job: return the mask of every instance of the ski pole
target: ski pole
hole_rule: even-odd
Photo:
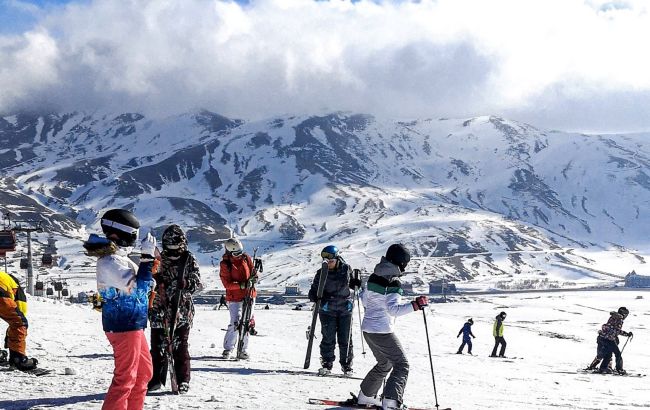
[[[431,350],[429,336],[428,332],[428,328],[425,309],[422,307],[423,316],[425,328],[427,342],[429,358],[433,384],[435,401],[435,405],[436,409],[439,409],[439,405],[438,403],[436,385],[435,380],[435,376],[433,367]]]
[[[361,306],[361,304],[359,300],[359,292],[355,290],[355,295],[357,303],[357,307],[359,318],[359,323],[361,339],[363,357],[365,358],[366,353],[364,340],[362,328]]]
[[[622,354],[625,348],[628,343],[628,341],[629,341],[634,337],[632,336],[628,336],[624,345],[622,349],[621,350],[621,354]]]

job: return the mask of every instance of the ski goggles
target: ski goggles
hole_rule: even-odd
[[[230,252],[231,255],[237,257],[242,255],[243,254],[243,250],[237,250],[239,251],[234,251]]]
[[[325,260],[335,260],[337,259],[337,255],[329,252],[323,251],[321,253],[321,257]]]

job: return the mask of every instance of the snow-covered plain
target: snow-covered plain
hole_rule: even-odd
[[[638,290],[467,296],[456,297],[456,303],[434,304],[427,313],[440,407],[455,409],[602,409],[606,408],[627,409],[650,408],[646,378],[558,373],[586,366],[594,358],[596,332],[609,316],[609,311],[624,305],[632,311],[623,329],[634,331],[635,337],[624,350],[625,366],[629,371],[645,373],[650,366],[649,337],[646,325],[650,311],[650,293]],[[358,392],[360,379],[321,378],[314,375],[318,367],[318,347],[314,349],[311,370],[302,370],[306,345],[305,334],[311,315],[310,310],[294,311],[287,307],[271,306],[270,310],[256,310],[255,315],[260,336],[250,338],[250,361],[223,361],[218,359],[227,318],[226,310],[214,311],[210,305],[199,305],[190,341],[193,368],[190,394],[184,396],[156,393],[147,397],[145,409],[323,409],[328,407],[306,404],[309,397],[344,399],[352,392]],[[87,305],[70,305],[40,298],[30,298],[28,353],[40,359],[43,367],[55,369],[57,374],[38,378],[17,372],[0,372],[0,409],[98,409],[112,377],[112,357],[110,347],[101,329],[101,316]],[[398,319],[396,328],[409,357],[411,372],[405,395],[406,405],[435,408],[422,313],[415,312]],[[504,335],[508,343],[507,355],[523,359],[505,360],[488,358],[493,342],[491,331],[494,316],[503,310],[509,312]],[[468,316],[474,319],[474,357],[454,354],[460,342],[456,335]],[[358,324],[355,320],[354,332],[356,376],[361,377],[374,365],[372,353],[362,356]],[[66,367],[74,368],[78,375],[63,375]]]

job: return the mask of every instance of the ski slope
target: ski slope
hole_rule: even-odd
[[[624,305],[632,311],[623,328],[636,334],[624,351],[626,370],[644,373],[650,368],[649,337],[647,330],[650,292],[626,291],[467,296],[455,298],[456,303],[435,304],[427,311],[439,405],[457,410],[494,409],[601,409],[605,408],[628,409],[648,408],[647,378],[557,373],[585,367],[595,355],[597,329],[609,318],[609,311]],[[329,407],[306,404],[309,397],[343,399],[359,389],[360,379],[317,378],[318,350],[315,346],[311,370],[302,370],[306,346],[305,331],[311,319],[310,310],[294,311],[287,307],[271,306],[270,310],[256,310],[255,316],[260,336],[251,337],[249,361],[219,361],[228,311],[216,311],[207,305],[198,305],[190,341],[193,368],[190,393],[184,397],[158,392],[147,397],[145,409],[325,409]],[[38,378],[17,372],[0,372],[0,409],[99,409],[112,376],[112,357],[110,347],[101,329],[101,316],[87,305],[73,305],[30,297],[28,353],[40,359],[43,367],[54,368],[57,374]],[[396,328],[410,361],[411,371],[405,394],[406,405],[435,408],[422,313],[415,312],[398,319]],[[508,343],[507,355],[523,359],[505,360],[488,358],[493,342],[491,332],[493,317],[504,309],[508,313],[504,335]],[[455,337],[468,316],[474,319],[474,356],[454,354],[461,341]],[[354,321],[355,375],[361,378],[375,363],[371,353],[362,355],[358,324]],[[77,371],[77,375],[64,375],[66,366]]]

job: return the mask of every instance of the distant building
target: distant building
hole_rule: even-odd
[[[634,270],[625,276],[625,286],[632,288],[650,288],[650,276],[638,275]]]
[[[440,280],[434,280],[429,283],[429,294],[446,294],[453,293],[457,292],[455,284],[448,282],[445,278]]]
[[[301,294],[299,285],[287,285],[285,288],[285,293],[283,293],[287,296],[296,296]]]

